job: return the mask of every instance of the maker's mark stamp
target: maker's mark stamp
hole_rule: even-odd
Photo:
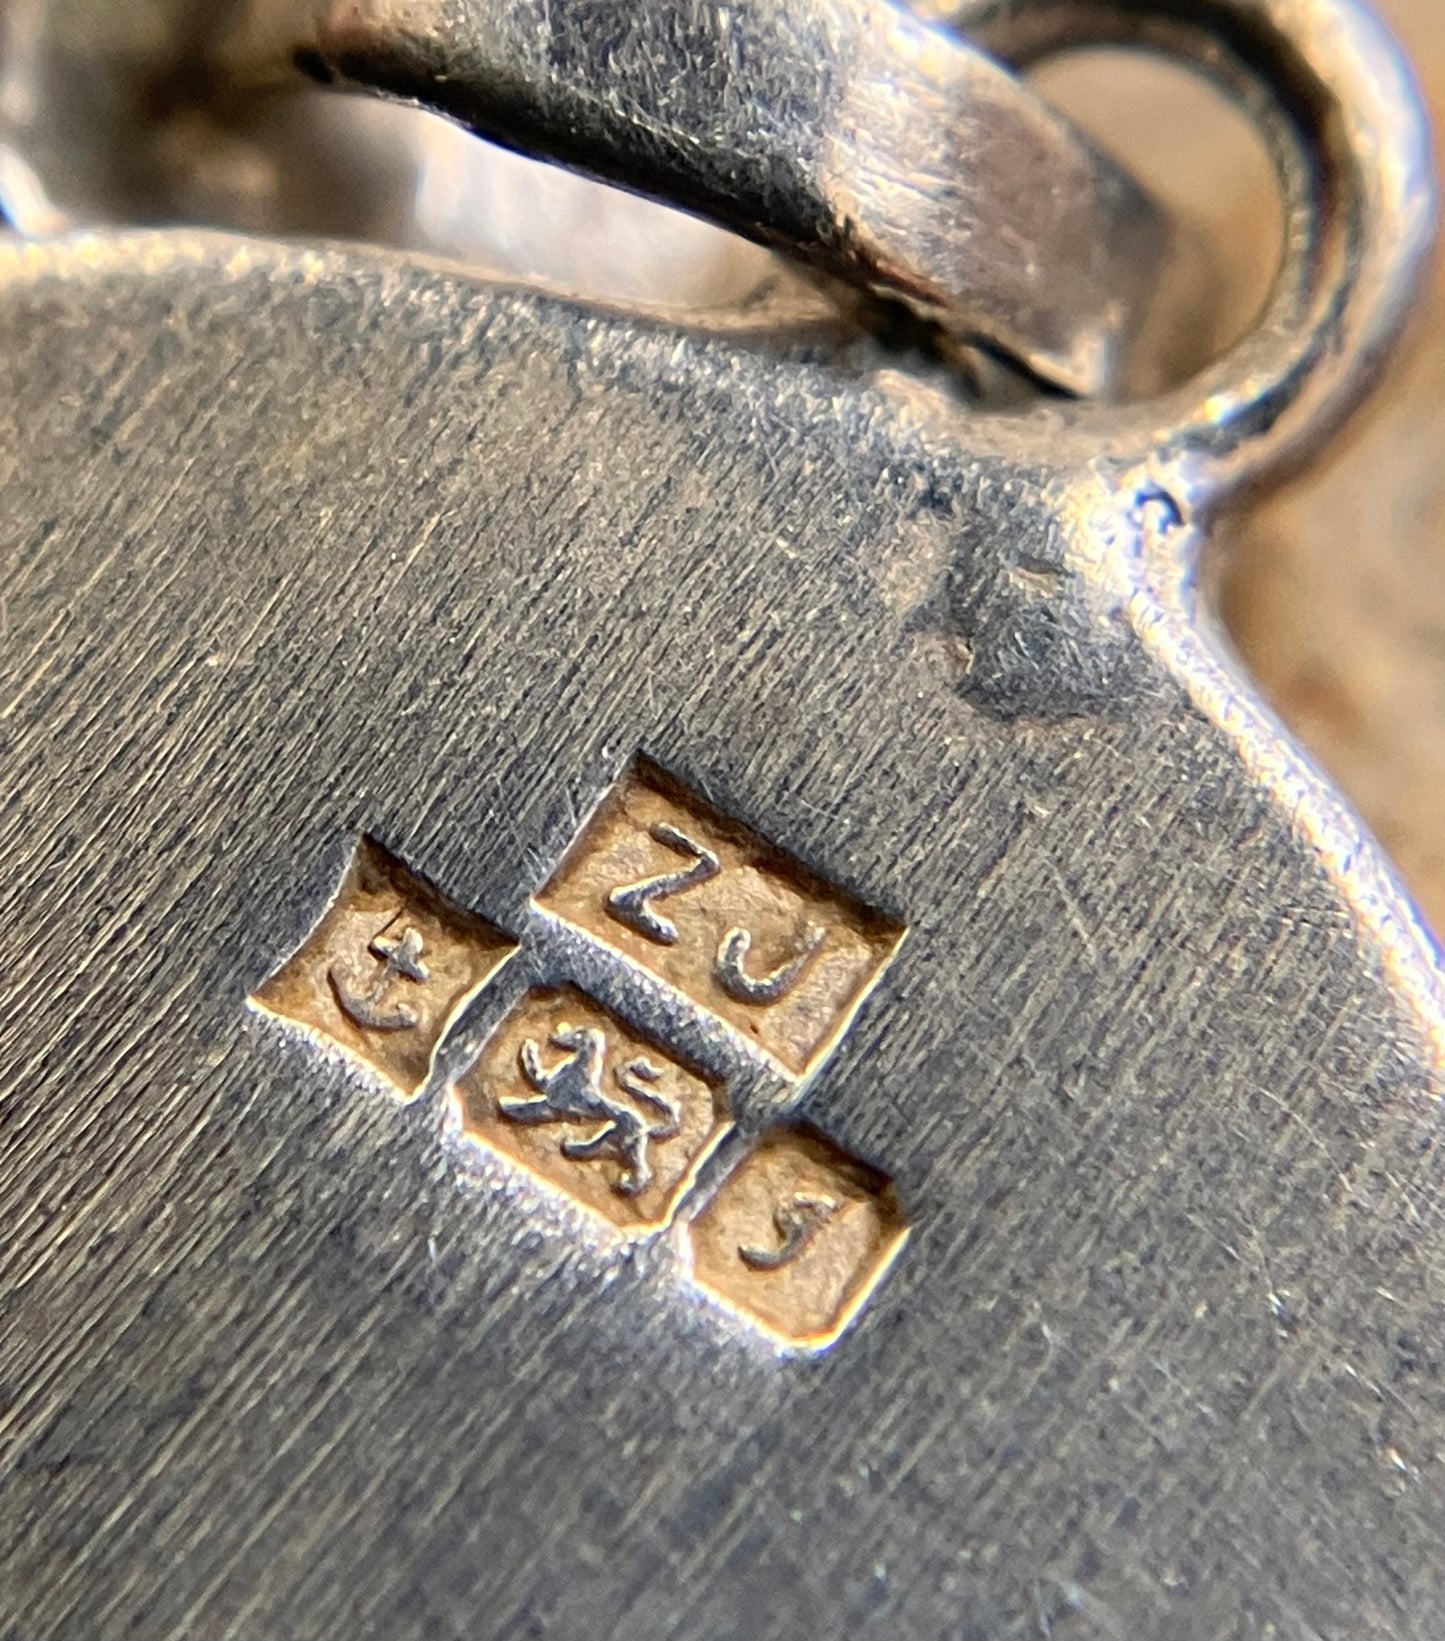
[[[902,942],[905,929],[709,805],[649,761],[638,757],[602,801],[532,904],[586,939],[594,966],[630,983],[632,1025],[574,984],[532,985],[501,1019],[470,1066],[446,1091],[464,1134],[627,1237],[651,1235],[677,1220],[693,1278],[733,1313],[793,1349],[825,1349],[848,1327],[895,1259],[908,1233],[890,1181],[813,1129],[793,1122],[766,1129],[695,1215],[687,1202],[709,1157],[733,1125],[732,1093],[757,1076],[760,1051],[793,1104],[835,1047]],[[443,1039],[517,948],[513,939],[475,912],[458,906],[373,839],[362,838],[333,901],[308,937],[253,995],[251,1003],[345,1053],[411,1100],[426,1085]],[[729,1028],[710,1034],[709,1073],[690,1064],[673,1035],[685,1004]],[[577,978],[575,940],[532,969],[556,980]]]
[[[362,838],[334,900],[309,937],[253,995],[254,1004],[335,1045],[392,1084],[404,1099],[414,1098],[426,1081],[435,1049],[458,1010],[489,981],[514,950],[514,942],[484,919],[455,905],[373,839]]]
[[[464,1131],[624,1231],[646,1231],[666,1223],[700,1165],[731,1124],[723,1090],[684,1066],[575,987],[529,991],[488,1041],[476,1065],[455,1086]]]
[[[715,1297],[787,1345],[818,1349],[834,1341],[847,1327],[899,1254],[907,1233],[891,1182],[810,1127],[787,1125],[766,1131],[687,1229],[695,1279]]]
[[[902,941],[903,928],[822,879],[744,826],[719,813],[647,761],[638,760],[609,794],[536,899],[536,904],[721,1019],[795,1079],[810,1076],[837,1043]]]
[[[661,872],[638,882],[617,887],[606,897],[606,907],[612,917],[660,946],[675,946],[680,938],[676,926],[658,910],[658,903],[703,885],[719,875],[721,866],[718,856],[678,827],[665,823],[657,823],[648,830],[653,841],[691,860],[692,864],[681,870]]]

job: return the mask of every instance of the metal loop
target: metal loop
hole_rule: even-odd
[[[1333,430],[1366,392],[1383,353],[1400,332],[1433,242],[1438,208],[1427,117],[1409,65],[1380,18],[1360,0],[980,0],[948,9],[948,18],[1018,67],[1079,46],[1140,45],[1192,62],[1220,82],[1256,120],[1273,153],[1284,198],[1286,229],[1283,263],[1264,314],[1244,338],[1195,380],[1150,404],[1129,410],[1076,406],[1065,411],[1071,426],[1098,439],[1110,453],[1190,470],[1205,491],[1231,491],[1291,469]]]
[[[237,0],[229,54],[210,73],[295,66],[427,101],[491,135],[682,203],[840,275],[903,295],[959,333],[985,336],[1075,392],[1149,388],[1143,371],[1167,310],[1187,308],[1188,272],[1164,221],[1124,175],[982,53],[889,5],[860,6],[840,0],[756,0],[733,8],[639,7],[620,0],[361,0]],[[1436,218],[1426,121],[1409,71],[1380,21],[1358,0],[914,0],[1019,67],[1074,46],[1147,45],[1209,71],[1249,110],[1273,148],[1287,208],[1287,255],[1268,307],[1253,331],[1197,379],[1144,405],[1049,405],[1050,429],[1072,428],[1093,453],[1197,470],[1203,488],[1232,488],[1300,460],[1359,398],[1406,311]],[[0,113],[0,162],[30,160],[61,181],[121,175],[139,88],[199,54],[217,19],[195,0],[18,0],[3,9],[8,96]],[[73,58],[106,94],[87,101],[88,147],[50,69]]]
[[[731,6],[639,5],[630,0],[303,0],[247,0],[223,60],[242,82],[302,69],[324,82],[378,91],[436,108],[490,139],[676,204],[807,262],[825,274],[903,300],[962,340],[984,339],[1070,393],[1117,394],[1150,379],[1159,316],[1182,266],[1171,224],[1144,190],[1075,128],[969,41],[920,19],[892,0],[740,0]]]

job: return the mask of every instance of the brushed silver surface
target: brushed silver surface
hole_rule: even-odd
[[[977,417],[864,352],[680,333],[381,259],[166,235],[2,251],[0,502],[8,542],[0,707],[4,762],[4,1304],[0,1610],[12,1635],[864,1635],[1436,1635],[1441,1617],[1439,1046],[1444,1004],[1434,957],[1373,847],[1282,739],[1177,596],[1181,539],[1086,463],[1040,481],[1017,424]],[[428,1101],[405,1110],[244,1003],[325,906],[357,833],[379,836],[463,904],[512,929],[592,804],[639,746],[816,871],[908,921],[911,934],[803,1109],[896,1180],[913,1238],[855,1330],[822,1358],[785,1357],[675,1282],[667,1242],[621,1257],[505,1169],[467,1156]]]
[[[1432,218],[1419,118],[1386,45],[1354,5],[1300,38],[1296,112],[1314,104],[1322,129],[1299,147],[1333,214],[1295,249],[1266,328],[1191,394],[1129,413],[1061,404],[990,416],[845,327],[766,312],[692,324],[614,312],[394,256],[179,233],[0,242],[0,763],[0,885],[9,936],[0,978],[0,1636],[59,1638],[228,1636],[881,1637],[1438,1637],[1445,1619],[1440,1111],[1445,995],[1437,954],[1373,842],[1267,715],[1196,603],[1192,574],[1214,508],[1341,413],[1398,321]],[[443,1092],[526,988],[573,984],[702,1061],[723,1047],[529,907],[590,814],[637,754],[908,935],[794,1111],[890,1180],[911,1235],[851,1331],[821,1355],[781,1349],[687,1280],[676,1235],[620,1241],[460,1135]],[[522,944],[410,1105],[247,1002],[321,916],[363,834]],[[776,1115],[776,1085],[738,1075],[727,1093],[744,1138]],[[1276,22],[1326,16],[1302,0],[1240,4]]]

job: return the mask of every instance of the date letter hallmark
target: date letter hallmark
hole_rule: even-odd
[[[759,1049],[792,1080],[806,1081],[836,1045],[901,944],[904,929],[823,880],[746,828],[717,812],[651,764],[639,758],[604,800],[534,904],[647,973],[722,1021],[750,1048]]]
[[[512,954],[514,942],[484,919],[449,902],[438,890],[369,837],[361,839],[328,911],[301,945],[251,998],[254,1005],[303,1029],[308,1035],[340,1050],[391,1086],[404,1099],[412,1099],[426,1083],[435,1051],[451,1021]]]
[[[578,989],[565,987],[528,993],[488,1041],[475,1067],[461,1079],[455,1090],[464,1132],[626,1233],[652,1231],[667,1223],[701,1165],[732,1124],[723,1090],[682,1065]]]
[[[834,1342],[849,1325],[900,1253],[907,1234],[890,1181],[808,1126],[784,1125],[765,1131],[686,1230],[695,1280],[718,1301],[788,1347],[818,1350]]]
[[[410,1102],[429,1086],[449,1032],[447,1100],[463,1140],[494,1154],[544,1195],[566,1200],[615,1237],[652,1237],[673,1226],[669,1269],[702,1287],[734,1321],[751,1325],[791,1352],[827,1349],[850,1325],[897,1255],[908,1233],[888,1179],[809,1126],[778,1121],[745,1147],[734,1167],[714,1154],[734,1127],[733,1100],[753,1099],[763,1070],[771,1106],[796,1106],[896,953],[905,929],[705,803],[651,763],[637,757],[607,794],[534,900],[529,944],[552,936],[492,1015],[501,1017],[464,1071],[461,1015],[517,951],[517,941],[476,912],[457,905],[373,838],[360,839],[338,890],[313,930],[249,999]],[[705,1071],[678,1045],[689,1014],[727,1029],[707,1031]],[[584,936],[591,982],[626,1018],[577,985],[579,943],[555,940],[559,926]]]
[[[790,1199],[775,1209],[773,1219],[780,1239],[778,1247],[769,1250],[740,1246],[739,1257],[752,1271],[776,1271],[791,1263],[803,1253],[814,1237],[837,1212],[840,1203],[834,1198],[795,1192]]]

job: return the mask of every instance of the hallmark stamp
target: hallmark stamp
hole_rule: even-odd
[[[534,904],[648,972],[724,1022],[796,1080],[808,1077],[834,1048],[896,951],[905,931],[700,800],[650,763],[638,759],[588,822]]]
[[[532,905],[589,942],[588,962],[609,972],[609,985],[646,974],[653,985],[631,988],[633,1025],[574,984],[533,985],[509,1010],[447,1093],[465,1135],[626,1237],[649,1235],[683,1218],[678,1237],[694,1280],[734,1315],[792,1349],[823,1350],[850,1325],[896,1258],[908,1234],[891,1182],[810,1126],[782,1123],[764,1131],[696,1214],[688,1200],[708,1159],[733,1126],[732,1090],[756,1078],[759,1055],[788,1081],[792,1102],[838,1044],[905,937],[904,927],[830,883],[639,756],[584,825]],[[252,994],[251,1004],[343,1052],[410,1100],[420,1094],[466,1007],[512,957],[517,942],[477,913],[458,906],[374,839],[362,837],[332,903],[302,945]],[[728,1029],[711,1035],[707,1073],[675,1045],[681,1005],[691,1005]],[[531,972],[560,978],[555,954]]]
[[[811,1127],[785,1125],[765,1132],[686,1230],[694,1277],[713,1296],[788,1346],[821,1349],[845,1332],[900,1252],[908,1232],[890,1182],[876,1170],[856,1160]]]
[[[457,1012],[490,980],[516,947],[511,939],[482,918],[449,902],[439,891],[373,839],[361,838],[335,899],[306,940],[252,996],[253,1004],[336,1046],[392,1085],[403,1099],[412,1099],[426,1082],[436,1048]]]
[[[465,1132],[625,1232],[642,1232],[666,1225],[702,1163],[732,1124],[723,1090],[686,1067],[578,989],[569,986],[529,991],[488,1040],[475,1066],[454,1087]]]

